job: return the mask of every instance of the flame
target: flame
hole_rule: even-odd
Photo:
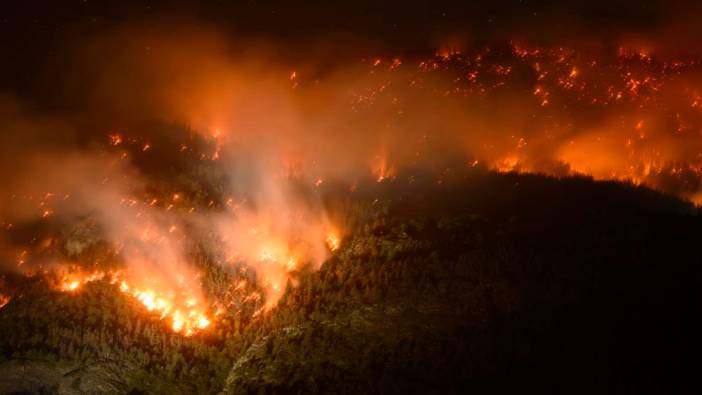
[[[375,159],[372,170],[374,177],[377,182],[382,182],[385,180],[394,178],[396,175],[396,168],[388,164],[387,159],[385,155],[378,155]]]
[[[120,197],[119,204],[128,215],[125,228],[119,228],[118,239],[114,246],[116,252],[124,257],[126,263],[123,269],[107,271],[88,271],[77,269],[75,265],[67,265],[54,287],[61,292],[77,294],[89,283],[102,280],[114,285],[121,293],[137,302],[146,312],[167,323],[173,331],[186,336],[195,335],[210,327],[224,314],[219,300],[208,300],[202,296],[201,273],[195,271],[185,262],[179,262],[185,256],[180,253],[183,227],[175,226],[172,215],[158,219],[158,209],[165,213],[173,206],[187,199],[182,191],[159,197],[148,196],[141,199],[131,196]],[[243,261],[257,271],[258,283],[252,285],[258,289],[252,291],[243,279],[233,286],[235,292],[242,294],[242,300],[257,304],[262,308],[256,316],[260,316],[275,306],[291,276],[295,276],[301,268],[318,266],[329,252],[338,249],[340,241],[336,232],[327,232],[330,226],[324,217],[306,221],[302,212],[290,211],[291,224],[296,224],[303,233],[290,233],[287,229],[278,227],[278,218],[264,215],[248,216],[243,223],[241,218],[232,217],[236,226],[223,228],[224,247],[230,246],[227,241],[235,241],[229,254],[231,263]],[[231,197],[226,206],[239,216],[240,206]],[[26,249],[19,255],[18,262],[22,264],[30,256]],[[243,224],[251,227],[246,232],[239,226]],[[157,202],[163,202],[169,206],[161,207]],[[241,239],[244,234],[250,238]]]
[[[118,288],[121,292],[139,302],[147,312],[155,314],[162,320],[169,321],[172,329],[176,332],[188,336],[195,334],[209,327],[212,322],[206,313],[206,308],[201,300],[188,289],[173,290],[167,286],[161,291],[155,288],[144,288],[133,285],[128,279],[129,274],[123,271],[105,272],[100,271],[88,274],[79,272],[67,274],[60,279],[57,289],[62,292],[78,292],[85,284],[107,278],[111,284],[118,284]]]
[[[513,171],[518,170],[519,164],[519,158],[511,155],[497,161],[493,164],[493,168],[494,168],[499,172],[509,172]]]
[[[1,309],[10,302],[11,298],[11,297],[2,293],[0,293],[0,309]]]
[[[110,143],[112,146],[116,146],[122,143],[122,137],[118,134],[112,134],[108,136],[110,141]]]
[[[329,233],[326,239],[325,240],[328,247],[331,251],[335,251],[339,249],[340,245],[340,241],[338,236],[334,233]]]
[[[289,271],[293,271],[295,270],[297,266],[297,262],[295,258],[291,257],[290,257],[286,265],[286,269]]]
[[[100,271],[89,274],[81,273],[80,272],[74,273],[67,275],[60,279],[58,287],[59,290],[65,292],[72,292],[76,291],[84,285],[88,283],[102,279],[106,276],[106,273]]]
[[[109,239],[126,263],[124,272],[68,273],[55,287],[62,292],[79,293],[87,283],[106,278],[149,313],[167,322],[174,331],[188,336],[215,325],[224,308],[204,298],[199,276],[186,261],[185,242],[195,220],[212,214],[216,236],[227,264],[237,267],[244,263],[256,271],[257,285],[239,281],[231,286],[248,300],[263,304],[258,314],[263,314],[301,270],[317,266],[341,247],[342,235],[331,227],[323,208],[298,202],[288,186],[302,179],[316,193],[335,185],[345,175],[328,165],[337,161],[352,170],[354,180],[370,177],[379,183],[396,178],[399,169],[444,169],[443,154],[459,163],[504,172],[535,172],[560,175],[582,173],[598,179],[614,179],[666,188],[655,180],[660,175],[702,181],[702,146],[699,142],[702,90],[679,75],[687,70],[699,70],[699,62],[660,62],[649,50],[620,48],[616,59],[606,62],[563,47],[536,47],[513,44],[512,54],[486,50],[471,51],[448,46],[416,65],[410,60],[370,58],[362,63],[362,88],[334,89],[334,98],[349,92],[348,102],[334,103],[332,115],[320,111],[318,121],[305,123],[314,105],[293,100],[319,97],[305,90],[306,74],[288,70],[275,74],[285,87],[283,99],[258,102],[251,96],[265,96],[259,84],[246,85],[251,78],[234,78],[237,94],[202,92],[197,83],[174,85],[192,94],[183,110],[203,140],[174,141],[177,155],[226,163],[242,146],[256,157],[250,176],[263,186],[245,197],[256,200],[249,205],[231,190],[220,197],[205,196],[202,204],[184,188],[146,197],[119,190],[119,204],[105,198],[104,190],[121,180],[120,176],[99,177],[98,198],[81,190],[62,191],[45,186],[33,197],[17,197],[31,203],[32,217],[63,217],[61,196],[89,205],[91,210],[108,216]],[[170,146],[156,141],[111,134],[103,142],[108,150],[128,150],[136,156],[157,146],[151,157]],[[21,269],[36,255],[33,250],[14,255]],[[693,190],[679,193],[702,203],[702,191]],[[368,134],[354,122],[358,118],[367,118]],[[354,130],[347,135],[325,134],[326,130]],[[40,242],[34,244],[49,249],[55,241]],[[590,121],[591,112],[602,115],[603,120]],[[365,186],[349,182],[351,192]],[[324,91],[324,79],[313,90]],[[271,96],[277,96],[274,82],[270,85]],[[291,83],[300,89],[289,92]],[[347,118],[346,103],[353,116]],[[380,141],[367,141],[380,134]],[[352,73],[333,73],[346,77]],[[14,225],[3,222],[8,230]]]
[[[81,284],[79,281],[75,281],[75,280],[65,284],[62,286],[62,290],[69,291],[73,291],[77,289]]]

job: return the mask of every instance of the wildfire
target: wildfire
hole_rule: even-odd
[[[27,250],[23,250],[18,254],[17,259],[17,266],[21,266],[25,264],[27,260],[28,255],[28,251]]]
[[[295,122],[274,122],[275,128],[265,122],[254,130],[276,129],[279,124],[286,131],[278,136],[284,155],[269,156],[269,146],[249,147],[248,124],[256,125],[243,110],[230,118],[242,118],[247,128],[230,126],[229,117],[207,116],[200,141],[192,137],[172,146],[177,155],[222,163],[204,163],[202,182],[210,181],[208,166],[246,163],[248,154],[234,161],[239,146],[250,150],[260,166],[250,173],[263,172],[263,191],[254,191],[245,197],[214,187],[212,197],[207,187],[193,194],[189,185],[200,188],[200,183],[177,183],[177,191],[149,185],[145,175],[146,197],[137,195],[141,192],[119,191],[119,203],[101,206],[93,201],[92,195],[106,196],[101,191],[123,181],[112,173],[100,184],[100,193],[91,195],[90,204],[110,213],[110,232],[119,234],[112,240],[127,263],[123,272],[70,273],[53,285],[59,292],[78,293],[88,283],[105,279],[175,331],[189,336],[213,325],[223,313],[221,305],[208,301],[202,295],[198,276],[191,276],[185,251],[189,232],[216,216],[216,238],[223,241],[222,262],[238,268],[242,263],[256,271],[256,284],[236,279],[229,292],[246,293],[241,299],[255,303],[261,312],[274,304],[290,279],[307,267],[317,267],[331,252],[339,251],[342,240],[340,233],[331,231],[325,213],[295,206],[287,188],[278,188],[284,181],[309,180],[301,185],[317,194],[337,185],[337,170],[330,171],[325,156],[333,156],[347,148],[365,174],[353,181],[370,177],[379,183],[396,178],[399,170],[406,170],[409,182],[414,182],[413,169],[444,169],[441,156],[445,148],[447,160],[500,172],[529,171],[556,175],[583,173],[599,179],[619,179],[664,189],[669,183],[660,181],[661,175],[680,179],[686,196],[702,200],[699,183],[702,180],[702,144],[698,142],[701,128],[702,90],[680,77],[686,70],[698,71],[699,61],[663,62],[647,51],[621,49],[614,59],[587,56],[565,47],[547,48],[512,45],[512,49],[457,50],[451,47],[417,63],[397,59],[368,58],[359,66],[364,77],[372,73],[368,86],[348,89],[352,127],[357,117],[369,120],[364,124],[383,141],[357,141],[354,138],[366,129],[349,127],[358,132],[346,139],[334,138],[349,144],[335,146],[312,124],[309,136],[321,139],[318,150],[293,150],[285,139],[290,137],[302,146],[309,141],[298,137],[296,128],[308,117],[295,117]],[[28,200],[37,218],[47,218],[43,225],[68,217],[58,212],[75,199],[80,205],[82,192],[54,190],[16,199]],[[149,134],[148,139],[110,133],[103,141],[109,151],[129,151],[136,158],[153,156],[155,162],[171,144],[162,144]],[[279,77],[286,86],[286,98],[306,97],[306,77],[294,70]],[[22,270],[39,257],[32,247],[13,256]],[[38,236],[33,245],[47,248],[55,242],[42,243]],[[321,114],[319,124],[336,126]],[[366,186],[349,182],[351,192]],[[288,84],[299,86],[295,92],[288,92]],[[431,113],[412,114],[430,107]],[[413,123],[422,117],[415,131]],[[272,158],[284,157],[283,164]],[[338,110],[346,122],[344,109]],[[9,230],[14,225],[2,223]]]
[[[124,272],[120,271],[112,272],[97,272],[89,274],[75,273],[70,274],[61,279],[58,286],[58,291],[76,293],[85,284],[107,278],[111,284],[119,284],[118,289],[123,293],[135,299],[149,312],[157,314],[161,320],[167,320],[173,330],[186,336],[192,335],[210,326],[211,322],[200,302],[185,289],[178,293],[173,290],[160,292],[155,289],[143,289],[129,283]]]
[[[108,136],[110,141],[110,143],[112,146],[116,146],[122,143],[122,138],[120,135],[116,134],[113,134]]]
[[[62,285],[61,289],[65,291],[73,291],[77,289],[80,285],[81,284],[79,281],[75,281],[75,280]]]
[[[331,251],[337,251],[340,246],[340,241],[337,235],[333,233],[329,233],[329,234],[325,240],[328,247]]]
[[[96,272],[91,274],[87,275],[79,273],[68,275],[61,279],[58,288],[60,291],[67,292],[73,292],[77,290],[87,283],[99,280],[106,277],[106,273],[102,272]]]
[[[234,303],[252,303],[256,309],[256,318],[273,308],[288,284],[295,284],[294,277],[302,267],[317,267],[329,251],[336,251],[340,245],[340,239],[336,231],[329,231],[329,224],[324,221],[311,223],[302,239],[272,226],[272,219],[255,217],[250,220],[249,238],[242,244],[232,236],[242,236],[241,228],[229,229],[224,238],[236,241],[235,250],[246,249],[231,254],[230,263],[246,262],[260,276],[258,281],[249,285],[246,280],[237,280],[229,290],[236,301],[223,304],[221,299],[207,300],[201,295],[201,273],[192,271],[189,266],[163,261],[168,258],[183,258],[179,250],[184,227],[177,225],[177,214],[158,217],[188,199],[186,192],[171,192],[159,196],[149,195],[141,197],[134,195],[119,196],[115,202],[127,213],[127,227],[123,230],[119,240],[113,240],[114,251],[124,257],[127,262],[123,269],[87,271],[72,265],[43,270],[53,289],[78,296],[89,283],[104,281],[142,307],[144,312],[166,323],[174,332],[187,336],[196,335],[226,316],[222,306],[230,306]],[[30,248],[17,254],[17,264],[28,276],[34,265],[33,258],[40,258]],[[240,212],[240,203],[230,198],[225,203],[234,212]],[[305,216],[300,211],[291,214],[291,220],[299,221]],[[57,245],[54,238],[39,244],[45,248]],[[47,194],[43,199],[50,199],[54,194]],[[166,273],[164,269],[172,269],[173,273]]]
[[[565,174],[585,174],[597,179],[611,179],[642,184],[701,203],[700,182],[702,178],[702,146],[699,142],[701,97],[696,75],[702,65],[698,58],[674,59],[658,58],[648,49],[620,47],[618,53],[582,50],[565,46],[539,47],[511,43],[512,51],[487,47],[463,51],[443,50],[419,62],[417,70],[408,69],[405,62],[402,67],[383,69],[378,61],[367,64],[367,70],[380,78],[363,92],[354,91],[349,98],[354,111],[360,103],[385,111],[388,105],[404,101],[402,95],[417,95],[428,101],[436,100],[451,106],[459,102],[463,109],[446,115],[456,115],[456,127],[450,126],[443,144],[464,144],[464,132],[467,140],[466,155],[500,172],[532,172],[561,176]],[[422,166],[418,159],[394,163],[388,161],[389,157],[401,158],[406,142],[401,136],[411,136],[412,127],[391,122],[382,126],[392,129],[397,126],[401,134],[372,159],[371,172],[377,182],[382,182],[396,176],[396,166]],[[512,104],[514,111],[479,114],[469,110],[475,103],[491,106],[506,94],[519,96],[519,104]],[[449,85],[444,90],[428,85],[425,74],[432,74]],[[522,135],[515,147],[505,143],[507,133]],[[465,114],[475,118],[467,124],[460,121]],[[531,77],[518,77],[520,70],[533,73]],[[416,158],[426,154],[420,145],[416,150]],[[426,119],[431,121],[434,114],[425,114]],[[481,131],[483,121],[489,128]]]
[[[189,336],[208,327],[211,321],[207,317],[203,309],[195,299],[191,297],[184,301],[175,297],[174,293],[160,293],[152,289],[141,289],[129,285],[124,279],[120,284],[119,289],[124,293],[133,297],[141,303],[148,311],[157,313],[161,319],[169,320],[174,331]],[[185,296],[188,295],[186,291]]]
[[[286,269],[289,271],[291,271],[295,270],[297,265],[297,261],[292,257],[290,257],[286,265]]]
[[[212,138],[214,141],[214,151],[210,158],[211,160],[215,161],[219,159],[223,144],[222,140],[223,136],[222,132],[218,129],[217,130],[216,128],[212,134]]]
[[[165,215],[173,207],[189,200],[188,193],[171,191],[158,196],[151,194],[145,196],[127,195],[117,197],[118,206],[128,212],[126,228],[120,230],[120,240],[114,240],[115,252],[123,256],[127,262],[123,269],[90,272],[69,266],[52,287],[58,291],[73,294],[79,294],[89,282],[105,281],[143,307],[145,313],[150,314],[166,323],[173,331],[186,336],[194,335],[212,326],[217,319],[224,316],[221,299],[207,300],[201,295],[201,273],[193,271],[187,262],[173,262],[185,257],[181,250],[184,229],[176,213]],[[250,217],[248,231],[236,227],[223,230],[223,241],[233,241],[232,252],[227,255],[227,261],[233,264],[244,262],[257,272],[259,280],[250,287],[246,281],[240,280],[229,291],[236,295],[237,303],[251,303],[261,309],[257,317],[275,306],[291,276],[296,276],[301,267],[315,267],[326,256],[325,252],[338,250],[340,241],[335,231],[327,233],[328,223],[316,223],[305,229],[306,234],[303,239],[279,230],[273,222],[278,218]],[[240,212],[240,203],[229,197],[225,204],[234,212]],[[18,257],[19,266],[31,257],[28,251],[23,251]],[[297,212],[292,214],[291,220],[299,222],[305,215]],[[244,233],[250,239],[239,240]]]
[[[377,156],[374,162],[372,172],[377,182],[382,182],[387,179],[393,179],[396,175],[396,170],[394,166],[389,165],[385,156]]]
[[[499,161],[496,161],[493,166],[496,171],[501,172],[509,172],[513,171],[518,170],[519,164],[519,158],[515,156],[509,156]]]
[[[10,302],[11,298],[12,297],[0,293],[0,309],[2,308]]]

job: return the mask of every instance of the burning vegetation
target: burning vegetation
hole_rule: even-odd
[[[240,301],[253,302],[255,317],[270,309],[301,272],[317,269],[342,243],[323,198],[326,185],[340,185],[353,195],[363,180],[413,184],[418,170],[433,172],[438,184],[475,169],[568,176],[578,174],[639,184],[696,201],[702,178],[702,120],[697,78],[701,65],[697,58],[661,58],[646,50],[623,46],[613,51],[512,43],[442,51],[424,59],[370,57],[323,74],[309,67],[283,72],[274,68],[254,71],[251,62],[231,60],[221,39],[183,34],[178,44],[146,30],[146,36],[158,44],[158,54],[145,54],[129,64],[134,76],[129,82],[109,72],[115,65],[99,64],[105,73],[82,75],[97,86],[88,99],[100,99],[99,116],[119,118],[128,112],[143,120],[157,112],[190,128],[142,133],[143,125],[108,125],[89,150],[78,151],[59,142],[32,141],[52,131],[76,130],[79,124],[63,119],[35,120],[15,109],[4,120],[11,129],[32,131],[25,143],[19,177],[11,177],[3,199],[2,217],[7,257],[14,257],[15,271],[31,276],[64,273],[56,289],[77,294],[88,282],[108,281],[185,336],[210,328],[230,309],[240,312]],[[228,273],[233,288],[216,296],[203,290],[203,270],[191,261],[196,252]],[[119,57],[131,55],[142,38],[120,31],[100,39],[114,44]],[[128,90],[142,84],[144,101],[124,102],[113,88],[118,85]],[[101,48],[89,43],[79,52],[101,60]],[[103,255],[91,263],[85,252],[100,246]],[[90,227],[66,237],[76,221]],[[51,176],[50,183],[35,182],[37,173]],[[158,69],[165,82],[146,79]]]
[[[163,392],[175,388],[201,392],[244,385],[228,377],[234,356],[254,354],[233,369],[254,366],[283,345],[306,352],[316,346],[315,331],[349,342],[330,321],[331,310],[349,313],[341,323],[352,332],[365,325],[374,326],[383,342],[382,314],[395,321],[398,310],[422,322],[407,330],[413,334],[395,345],[405,361],[415,361],[421,331],[439,338],[432,322],[433,303],[459,289],[480,290],[435,313],[443,318],[458,316],[476,326],[448,328],[448,340],[465,330],[475,336],[492,331],[478,326],[528,312],[517,295],[541,306],[514,278],[503,282],[492,271],[512,277],[507,261],[525,259],[513,251],[542,256],[524,246],[534,224],[517,219],[522,212],[496,215],[493,211],[505,199],[504,212],[527,205],[498,195],[493,203],[476,198],[470,183],[512,192],[523,183],[538,190],[533,174],[547,175],[546,189],[570,182],[575,190],[609,188],[592,180],[624,182],[611,194],[632,194],[661,212],[691,213],[702,200],[702,61],[696,56],[674,57],[627,44],[604,49],[573,45],[540,45],[511,41],[446,50],[423,56],[369,56],[331,67],[310,61],[281,65],[280,60],[264,51],[249,53],[206,29],[181,29],[167,35],[139,26],[107,33],[67,49],[65,85],[91,87],[79,98],[60,92],[68,104],[65,112],[37,113],[13,99],[0,102],[0,125],[11,133],[0,138],[4,187],[0,194],[0,313],[22,318],[5,330],[12,334],[2,351],[16,348],[71,359],[109,358],[118,349],[144,371],[129,386],[140,389],[157,376]],[[98,335],[81,335],[44,317],[27,321],[23,309],[39,314],[41,303],[63,320],[78,319]],[[453,192],[498,219],[496,225],[479,216],[451,210],[463,202],[451,199]],[[548,266],[558,278],[600,275],[558,268]],[[405,296],[412,301],[379,312],[379,304]],[[554,287],[576,305],[588,291],[578,288],[575,295]],[[382,348],[373,348],[369,360],[382,366]],[[41,332],[45,340],[25,339],[27,328]],[[264,383],[277,390],[290,390],[284,382]],[[311,384],[296,376],[290,382],[305,388]],[[343,354],[338,344],[319,346]]]
[[[157,111],[177,122],[193,125],[173,132],[140,132],[144,126],[111,124],[88,151],[76,151],[56,141],[43,146],[33,139],[52,131],[74,130],[78,125],[63,119],[35,120],[14,108],[4,120],[10,128],[33,131],[25,142],[19,177],[12,177],[2,198],[6,256],[14,257],[15,271],[31,276],[63,273],[55,289],[76,294],[89,282],[106,281],[165,321],[175,331],[189,336],[211,327],[229,310],[241,311],[241,301],[254,303],[253,318],[272,308],[299,273],[315,269],[341,246],[341,239],[322,198],[327,185],[340,185],[353,195],[363,180],[413,184],[418,170],[433,172],[439,184],[473,169],[542,173],[556,176],[583,175],[640,184],[697,202],[702,178],[702,120],[697,78],[701,65],[698,59],[659,57],[647,50],[624,46],[612,51],[516,43],[439,51],[429,58],[411,59],[373,57],[323,73],[307,67],[281,72],[274,68],[254,71],[250,61],[234,61],[225,54],[226,45],[211,36],[194,36],[183,33],[178,45],[147,30],[145,35],[158,44],[159,53],[142,55],[129,65],[135,76],[129,82],[109,73],[114,65],[100,64],[105,73],[82,75],[99,87],[88,97],[103,103],[99,116],[119,118],[128,111],[145,120]],[[228,273],[233,288],[216,296],[203,290],[203,270],[191,261],[196,252]],[[100,39],[115,44],[117,53],[129,57],[143,37],[120,31]],[[144,101],[124,102],[112,87],[143,85]],[[102,247],[101,262],[89,262],[84,251]],[[98,59],[101,49],[89,42],[81,52]],[[163,72],[165,83],[145,79],[156,70]],[[49,184],[32,181],[41,172],[51,176]],[[91,223],[77,235],[73,222]],[[186,89],[193,101],[182,97]]]

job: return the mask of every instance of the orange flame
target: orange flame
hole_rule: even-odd
[[[207,328],[212,323],[205,313],[205,309],[201,304],[187,289],[183,290],[178,294],[173,291],[159,291],[155,289],[145,289],[132,285],[125,277],[125,272],[117,271],[107,273],[98,271],[90,274],[72,273],[65,276],[59,281],[58,290],[64,292],[78,292],[82,286],[88,283],[106,278],[113,284],[119,284],[118,289],[123,293],[135,299],[150,312],[156,313],[161,320],[170,321],[171,328],[176,332],[189,336]]]

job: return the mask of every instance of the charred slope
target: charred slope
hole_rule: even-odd
[[[534,176],[477,176],[466,182],[401,187],[381,184],[371,195],[380,197],[365,211],[374,213],[345,240],[343,249],[317,272],[304,278],[299,287],[291,289],[275,311],[258,331],[258,338],[235,363],[224,388],[227,393],[275,392],[372,393],[533,392],[551,390],[570,392],[659,390],[673,393],[693,384],[692,366],[688,364],[697,337],[693,322],[699,296],[701,256],[697,247],[702,221],[691,206],[646,190],[613,183],[595,183],[587,179],[546,179]]]

